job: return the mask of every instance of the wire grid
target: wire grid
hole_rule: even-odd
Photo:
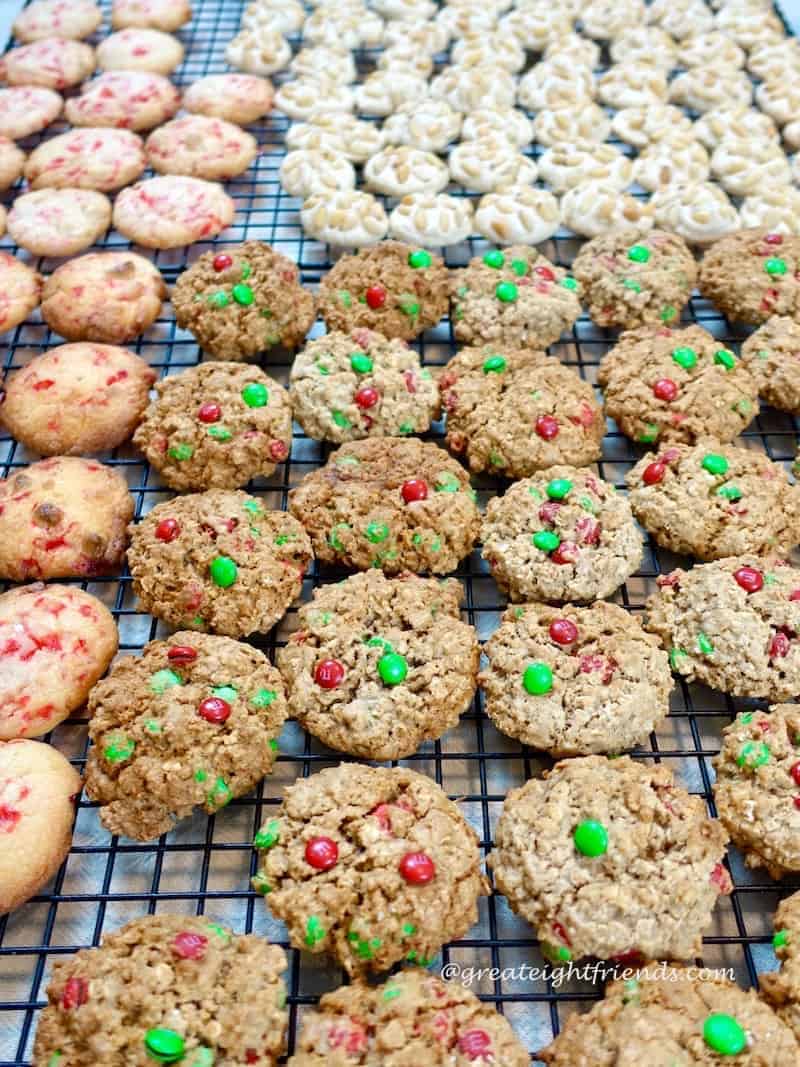
[[[285,727],[274,773],[250,796],[236,800],[217,816],[195,815],[156,843],[140,844],[112,837],[100,825],[94,804],[79,801],[72,851],[51,886],[0,922],[0,1067],[19,1067],[30,1060],[37,1011],[43,1006],[51,964],[134,918],[155,911],[207,914],[241,932],[255,932],[283,945],[288,953],[289,1053],[304,1010],[345,977],[323,959],[289,949],[283,925],[273,920],[248,882],[256,867],[252,838],[286,785],[340,759],[291,722]],[[569,976],[524,980],[506,969],[545,966],[530,926],[511,912],[502,896],[493,896],[480,903],[479,922],[465,938],[444,948],[432,967],[496,968],[499,974],[482,974],[470,988],[504,1012],[530,1051],[543,1047],[560,1028],[568,1014],[601,995],[602,984]],[[551,761],[498,733],[485,715],[480,693],[458,726],[402,763],[434,778],[459,805],[488,853],[506,792],[544,769]],[[169,282],[207,248],[256,239],[267,241],[299,262],[304,283],[314,287],[329,264],[325,247],[304,238],[297,221],[299,202],[284,195],[277,180],[287,120],[277,114],[252,128],[265,148],[248,172],[226,184],[237,206],[235,223],[218,239],[183,250],[148,253]],[[763,871],[749,872],[733,848],[727,857],[736,889],[720,900],[704,943],[702,961],[706,966],[730,968],[744,985],[756,984],[758,972],[776,967],[771,947],[771,920],[778,898],[800,887],[798,878],[774,884]],[[737,711],[759,702],[736,700],[677,680],[670,716],[636,756],[668,763],[685,788],[704,797],[713,815],[710,759],[719,748],[720,731]],[[174,78],[180,86],[224,69],[224,46],[238,29],[243,5],[239,0],[194,0],[194,19],[180,35],[186,45],[186,59]],[[154,619],[137,611],[127,574],[80,583],[112,609],[120,628],[120,654],[136,654],[147,641],[166,632]],[[200,354],[192,336],[177,328],[168,305],[156,323],[131,346],[164,375],[197,363]],[[456,572],[464,587],[464,615],[484,641],[496,627],[505,604],[477,551]],[[270,507],[286,508],[288,490],[328,456],[329,448],[304,438],[295,427],[291,457],[270,480],[258,480],[248,487]],[[595,326],[585,314],[551,352],[594,384],[599,359],[614,343],[614,335]],[[765,408],[743,435],[745,443],[786,465],[794,458],[798,425],[790,416]],[[135,500],[137,517],[171,495],[129,444],[101,458],[124,472]],[[657,548],[648,537],[642,568],[614,597],[630,611],[640,612],[657,575],[687,562]],[[1,361],[6,372],[61,341],[37,317],[12,331]],[[610,424],[597,467],[603,477],[624,489],[624,475],[643,453]],[[77,717],[59,725],[47,738],[82,771],[87,749],[86,719]],[[682,323],[697,322],[733,348],[743,339],[708,303],[695,296],[684,313]],[[440,366],[456,351],[450,326],[446,320],[418,341],[423,363]],[[0,430],[0,476],[37,459]],[[542,250],[560,265],[569,266],[580,242],[562,230]],[[296,625],[294,610],[271,633],[252,640],[272,658]],[[304,601],[319,584],[341,578],[345,572],[315,564],[304,582]],[[486,245],[472,240],[447,251],[447,264],[459,267]],[[261,365],[285,384],[291,360],[270,355]],[[480,477],[475,480],[481,505],[505,483]],[[99,246],[107,250],[130,247],[112,231]],[[38,260],[37,267],[48,274],[59,261]],[[6,238],[0,246],[32,261]],[[433,425],[429,438],[442,439],[442,424]]]

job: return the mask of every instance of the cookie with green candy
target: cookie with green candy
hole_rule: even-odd
[[[677,325],[694,286],[697,272],[695,259],[685,241],[679,236],[657,229],[645,233],[632,229],[623,229],[599,236],[584,244],[573,264],[573,270],[593,321],[601,326],[628,329],[643,325]]]
[[[720,239],[706,252],[700,266],[698,286],[702,295],[709,300],[732,321],[758,325],[775,315],[800,319],[800,236],[771,232],[758,227],[738,231]]]
[[[775,933],[773,939],[773,947],[780,964],[780,969],[760,976],[760,986],[763,997],[771,1004],[778,1014],[792,1029],[796,1037],[800,1040],[800,891],[780,901],[774,919]]]
[[[292,350],[300,346],[316,317],[314,295],[300,284],[298,266],[266,243],[252,240],[222,251],[213,250],[202,255],[190,268],[179,275],[172,292],[172,301],[178,325],[192,333],[203,350],[216,359],[242,361],[276,347]]]
[[[658,635],[668,652],[673,670],[689,682],[697,680],[730,695],[777,701],[793,699],[800,690],[800,570],[783,560],[752,556],[736,556],[694,566],[690,571],[675,570],[656,579],[658,590],[647,600],[645,628]]]
[[[256,477],[267,477],[289,456],[292,438],[292,411],[288,393],[281,385],[258,368],[232,362],[206,362],[163,379],[155,385],[156,397],[147,408],[134,435],[134,441],[167,485],[177,490],[239,487]]]
[[[358,569],[380,568],[387,574],[406,572],[444,574],[451,573],[471,550],[478,535],[479,515],[467,472],[438,445],[415,438],[370,438],[349,443],[332,453],[326,465],[307,474],[289,496],[289,510],[303,524],[311,538],[317,558],[325,562],[339,563]]]
[[[349,975],[384,971],[400,960],[428,967],[444,943],[463,936],[477,920],[477,900],[489,893],[489,884],[481,870],[477,836],[454,803],[432,779],[405,768],[386,768],[350,763],[322,770],[289,786],[277,811],[269,817],[253,842],[260,853],[259,871],[252,883],[274,916],[286,922],[291,945],[312,953],[333,956]]]
[[[88,705],[91,745],[86,770],[86,794],[100,804],[100,820],[109,831],[139,840],[150,840],[170,831],[178,820],[188,817],[196,806],[213,815],[236,797],[246,794],[272,769],[277,754],[277,739],[288,711],[281,675],[257,648],[230,639],[181,630],[166,640],[149,642],[141,656],[120,658],[105,679],[92,688]]]
[[[470,345],[489,344],[514,348],[543,348],[558,340],[564,331],[570,329],[581,313],[578,282],[562,268],[554,265],[533,247],[516,245],[500,250],[491,250],[471,260],[467,267],[452,272],[450,280],[451,315],[457,340]]]
[[[319,298],[321,314],[329,330],[349,331],[364,327],[378,332],[389,338],[413,339],[425,330],[436,325],[447,311],[448,295],[448,272],[442,259],[426,250],[397,241],[384,241],[355,253],[342,256],[322,279]]]
[[[127,558],[139,607],[173,626],[239,637],[258,631],[265,633],[280,619],[301,590],[303,577],[313,555],[309,539],[300,523],[286,512],[268,510],[260,500],[243,492],[217,489],[163,501],[130,528],[131,542]]]
[[[367,437],[402,436],[425,433],[439,413],[439,388],[430,370],[421,366],[419,354],[401,338],[387,338],[362,326],[346,332],[335,330],[308,342],[297,355],[291,368],[290,383],[295,417],[307,435],[317,440],[328,440],[338,443]]]
[[[741,361],[758,383],[759,393],[763,400],[780,410],[800,415],[800,362],[797,357],[800,347],[800,321],[787,315],[776,315],[769,319],[746,339],[741,348]]]
[[[82,949],[56,963],[47,989],[47,1003],[40,1015],[33,1053],[34,1063],[43,1067],[94,1067],[118,1065],[179,1064],[183,1067],[256,1064],[260,1067],[276,1067],[283,1052],[288,1019],[285,982],[286,958],[282,949],[261,936],[236,934],[208,917],[160,913],[135,919],[104,937],[99,947]]]
[[[600,444],[605,431],[605,421],[591,385],[572,370],[540,351],[490,346],[462,348],[446,365],[439,378],[443,406],[447,413],[447,445],[456,453],[463,454],[471,471],[488,471],[510,478],[523,477],[561,462],[580,467],[600,458]]]
[[[606,414],[613,418],[625,435],[643,444],[693,442],[703,437],[712,437],[723,443],[729,442],[743,430],[758,413],[758,382],[734,352],[702,327],[693,325],[681,329],[647,326],[622,333],[613,349],[601,359],[596,378],[604,391]]]
[[[534,926],[544,957],[559,963],[591,956],[613,960],[615,956],[684,959],[700,954],[702,932],[709,926],[719,893],[730,892],[730,879],[721,864],[728,836],[721,823],[708,817],[704,800],[679,787],[666,764],[645,765],[625,756],[614,759],[593,755],[561,761],[541,778],[531,780],[508,794],[496,829],[495,846],[488,859],[498,892],[505,895],[511,908]]]
[[[772,878],[777,879],[788,873],[800,871],[800,706],[796,704],[780,704],[769,707],[769,711],[743,712],[723,731],[721,752],[712,761],[716,771],[714,795],[719,817],[727,828],[735,845],[741,850],[749,867],[765,867]]]
[[[606,988],[605,997],[585,1013],[572,1013],[557,1038],[535,1055],[550,1067],[581,1067],[585,1065],[652,1064],[688,1067],[722,1067],[726,1062],[740,1067],[790,1067],[800,1061],[800,1048],[791,1030],[752,988],[747,991],[715,970],[702,971],[654,961],[641,963],[637,977],[614,980]],[[761,975],[762,988],[772,975]]]

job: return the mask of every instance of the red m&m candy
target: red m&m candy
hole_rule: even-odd
[[[677,397],[679,390],[677,383],[667,377],[656,381],[653,386],[652,390],[655,397],[664,401],[671,402]]]
[[[551,553],[550,558],[551,561],[561,565],[573,563],[578,559],[579,553],[578,547],[574,542],[566,541],[562,541],[558,547]]]
[[[547,415],[542,415],[537,417],[535,424],[535,430],[538,435],[545,440],[551,440],[557,436],[559,432],[559,426],[558,422],[553,416]]]
[[[203,700],[198,707],[198,714],[207,721],[213,724],[222,724],[229,718],[232,709],[229,703],[225,700],[219,697],[210,697]]]
[[[649,485],[659,484],[663,479],[666,469],[666,465],[660,461],[654,461],[647,466],[643,472],[642,477],[644,484]]]
[[[785,657],[789,653],[790,647],[790,640],[787,634],[781,631],[779,631],[774,634],[770,643],[769,652],[769,657],[772,659]]]
[[[169,662],[175,664],[187,664],[193,662],[197,657],[197,653],[196,649],[190,646],[171,646],[166,654]]]
[[[337,843],[329,837],[321,836],[309,840],[305,849],[305,858],[309,865],[319,870],[328,870],[335,866],[338,861],[339,852]]]
[[[366,290],[365,297],[367,305],[374,310],[378,309],[385,303],[387,295],[386,291],[381,285],[373,285]]]
[[[200,960],[204,957],[208,943],[208,938],[203,935],[183,930],[174,937],[171,947],[173,954],[184,959]]]
[[[66,1011],[72,1010],[85,1004],[89,998],[89,983],[85,978],[71,977],[66,981],[61,1000],[61,1007]]]
[[[155,531],[155,535],[158,540],[167,543],[173,541],[179,536],[181,531],[178,522],[173,518],[167,518],[160,521],[157,525]]]
[[[559,644],[565,645],[570,644],[576,641],[578,636],[578,631],[576,626],[570,619],[561,618],[552,621],[549,628],[549,634],[552,640]]]
[[[405,881],[411,884],[422,885],[432,881],[435,876],[435,866],[432,859],[426,854],[421,852],[405,854],[399,863],[399,870]]]
[[[343,665],[338,661],[331,659],[324,659],[318,664],[315,670],[315,683],[324,689],[332,689],[337,687],[342,681],[345,675],[345,670]]]
[[[226,253],[219,253],[214,257],[212,265],[215,271],[220,272],[231,266],[233,261],[231,256]]]
[[[197,412],[197,416],[200,421],[204,423],[213,423],[218,421],[221,417],[221,409],[218,403],[208,402],[201,405]]]
[[[492,1043],[490,1035],[483,1029],[472,1029],[462,1033],[457,1042],[458,1051],[471,1061],[479,1060],[486,1061],[491,1057],[493,1061],[492,1050]]]
[[[354,398],[357,405],[363,409],[368,409],[376,405],[380,399],[380,394],[376,388],[369,386],[365,386],[357,391]]]
[[[547,266],[540,265],[535,267],[534,268],[534,273],[545,280],[551,281],[555,281],[555,273]]]
[[[734,577],[738,585],[748,593],[756,592],[762,589],[764,584],[763,576],[760,571],[752,567],[744,566],[734,571]]]
[[[401,493],[405,502],[410,503],[427,499],[429,491],[427,483],[424,479],[415,478],[404,482],[401,488]]]

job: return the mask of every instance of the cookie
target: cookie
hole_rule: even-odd
[[[611,43],[609,49],[610,57],[615,64],[623,64],[631,62],[645,62],[667,73],[678,64],[678,45],[669,33],[657,26],[647,26],[643,25],[630,27],[617,36]]]
[[[779,902],[774,919],[775,933],[773,943],[775,954],[780,962],[779,970],[761,975],[759,979],[761,993],[781,1018],[793,1031],[800,1041],[800,976],[798,972],[798,936],[800,932],[800,893],[794,893]]]
[[[563,268],[555,266],[534,248],[525,246],[510,246],[503,251],[493,250],[471,259],[467,267],[452,272],[450,278],[451,314],[456,339],[467,344],[483,344],[543,348],[556,341],[578,318],[582,309],[576,292],[577,284]]]
[[[773,141],[756,142],[750,140],[726,140],[715,149],[711,158],[711,169],[717,179],[730,195],[741,196],[758,193],[764,187],[789,185],[792,176],[791,167],[781,146]]]
[[[573,262],[573,272],[581,287],[581,296],[587,305],[592,320],[600,326],[627,329],[648,325],[677,323],[695,285],[697,272],[694,257],[681,237],[659,230],[642,233],[634,229],[621,229],[595,238],[583,246]]]
[[[0,737],[4,741],[19,737],[34,737],[48,732],[84,704],[91,688],[105,672],[118,647],[118,635],[115,621],[106,606],[88,593],[76,587],[37,583],[12,589],[0,596]]]
[[[244,72],[261,76],[269,75],[283,69],[287,66],[292,55],[291,47],[288,42],[278,30],[267,26],[260,25],[242,30],[229,42],[225,50],[225,60],[231,67]]]
[[[703,247],[740,228],[739,214],[724,191],[714,183],[704,181],[692,183],[669,185],[658,190],[651,196],[650,205],[652,219],[656,226],[679,235],[692,245]]]
[[[17,245],[36,255],[61,257],[74,255],[93,245],[109,229],[112,212],[111,204],[107,196],[92,189],[72,188],[46,188],[16,196],[7,220],[8,232]]]
[[[132,27],[154,29],[169,33],[177,30],[191,20],[192,12],[189,0],[112,0],[111,19],[112,27],[116,30]]]
[[[314,296],[299,283],[299,271],[295,263],[262,241],[248,241],[223,252],[212,251],[204,254],[179,276],[171,296],[178,326],[191,331],[203,349],[216,358],[242,361],[277,345],[292,350],[301,344],[316,317]]]
[[[338,112],[313,113],[308,123],[293,123],[286,133],[285,142],[288,149],[313,148],[329,148],[340,152],[355,164],[364,163],[383,148],[384,138],[382,130],[373,123],[358,119],[346,113]],[[344,211],[346,205],[360,203],[352,198],[340,198],[335,199],[332,205],[336,210]],[[367,194],[359,193],[365,199],[361,200],[359,210],[366,211],[365,205],[375,199]],[[366,226],[364,241],[369,244],[373,227]],[[338,229],[346,228],[339,224]]]
[[[75,799],[81,788],[81,776],[53,746],[33,740],[14,740],[0,743],[0,904],[0,914],[5,914],[22,905],[35,894],[57,873],[71,846]]]
[[[431,80],[429,88],[430,95],[435,98],[446,100],[454,110],[466,114],[479,107],[485,107],[501,109],[512,107],[515,102],[517,91],[516,79],[508,72],[493,65],[474,68],[464,68],[456,66],[447,66]]]
[[[25,168],[25,177],[33,190],[47,187],[93,189],[100,191],[115,191],[135,180],[143,171],[147,163],[141,138],[128,130],[99,127],[71,130],[43,142],[29,155]]]
[[[351,49],[375,47],[381,44],[384,24],[379,15],[363,6],[356,4],[354,9],[348,10],[346,6],[327,5],[308,15],[303,28],[304,40],[314,44],[322,44]]]
[[[310,542],[297,520],[284,512],[266,510],[260,501],[242,492],[217,489],[161,502],[132,528],[128,562],[140,607],[173,626],[213,632],[233,637],[267,631],[280,619],[301,590],[303,576],[312,558]]]
[[[632,161],[613,145],[598,145],[593,142],[578,142],[572,145],[559,144],[544,151],[539,160],[540,176],[555,193],[562,193],[587,180],[607,182],[623,189],[632,183]]]
[[[800,732],[800,710],[796,704],[778,704],[769,708],[769,712],[742,712],[723,730],[721,752],[711,761],[717,774],[713,789],[719,817],[730,833],[733,842],[742,852],[748,867],[765,867],[772,878],[777,879],[788,873],[800,871],[800,849],[797,844],[800,815],[795,799],[798,795],[797,772]]]
[[[128,656],[117,661],[108,676],[92,688],[88,704],[90,749],[86,767],[86,796],[100,804],[99,820],[110,832],[142,841],[156,839],[200,806],[210,815],[251,790],[272,768],[276,757],[277,739],[288,711],[281,676],[260,650],[228,638],[182,631],[146,645],[141,656]]]
[[[629,107],[647,107],[665,102],[667,97],[667,79],[665,71],[654,64],[649,58],[612,64],[597,80],[596,85],[597,95],[601,102],[610,107],[618,109]]]
[[[718,31],[711,31],[691,38],[684,42],[680,50],[681,65],[685,67],[717,68],[722,72],[732,69],[744,67],[745,53],[728,34]]]
[[[279,652],[277,662],[286,684],[290,715],[328,747],[370,760],[397,760],[412,755],[423,742],[435,740],[455,726],[461,713],[468,707],[474,694],[479,652],[474,629],[460,620],[459,606],[464,593],[459,582],[420,578],[406,573],[393,579],[373,570],[315,590],[313,601],[302,606],[298,613],[298,628]]]
[[[640,149],[660,140],[675,132],[688,132],[692,130],[692,122],[684,112],[675,106],[667,104],[658,104],[647,107],[631,107],[618,110],[612,119],[611,128],[616,137],[625,142]]]
[[[692,133],[677,132],[647,146],[642,150],[633,165],[634,180],[647,191],[654,192],[666,186],[704,182],[709,176],[709,159],[707,151],[694,137]]]
[[[448,161],[451,180],[471,192],[490,192],[509,186],[525,186],[536,181],[538,169],[534,161],[516,150],[503,136],[488,135],[480,139],[462,142],[450,151]]]
[[[613,349],[602,358],[596,377],[605,393],[605,411],[628,437],[645,444],[687,442],[712,437],[723,443],[732,441],[758,413],[758,384],[740,360],[715,337],[699,326],[693,325],[680,329],[650,326],[624,332]]]
[[[753,108],[741,107],[723,107],[703,113],[693,124],[693,130],[697,138],[710,150],[729,140],[745,140],[750,138],[756,141],[773,140],[777,142],[780,136],[774,123],[769,116]]]
[[[533,125],[524,112],[513,108],[500,109],[478,108],[464,118],[461,136],[463,141],[480,139],[487,136],[503,136],[520,150],[530,147],[533,137]]]
[[[647,7],[647,21],[658,25],[678,42],[713,29],[715,21],[714,14],[702,0],[656,0]]]
[[[59,94],[50,89],[32,86],[16,86],[18,87],[0,89],[0,135],[14,140],[19,140],[42,131],[60,116],[64,101]]]
[[[255,477],[269,477],[291,451],[292,417],[289,396],[285,389],[259,369],[228,362],[204,363],[163,379],[156,386],[157,397],[146,410],[133,439],[167,485],[177,490],[240,487]]]
[[[733,68],[723,72],[716,69],[694,67],[676,76],[669,84],[669,100],[693,111],[701,113],[721,107],[750,107],[753,97],[753,87],[751,81],[743,71]],[[769,113],[769,108],[762,108]]]
[[[71,457],[54,457],[36,462],[0,481],[0,578],[12,581],[46,580],[64,577],[84,578],[120,572],[127,542],[126,527],[133,515],[134,503],[124,478],[120,472],[95,461]]]
[[[378,70],[366,76],[354,91],[356,110],[362,115],[373,117],[385,117],[393,113],[394,109],[406,101],[422,100],[428,94],[428,84],[425,78],[406,70]]]
[[[537,603],[505,609],[500,626],[482,648],[489,664],[479,676],[488,714],[499,731],[531,747],[557,757],[615,752],[642,744],[667,716],[672,682],[668,658],[655,637],[645,632],[636,616],[616,605],[600,601],[589,607],[549,607]]]
[[[316,115],[326,112],[352,112],[355,105],[353,92],[348,86],[331,84],[326,86],[323,93],[319,82],[309,79],[300,79],[284,83],[275,93],[274,106],[292,120],[307,120]]]
[[[91,0],[35,0],[24,9],[13,22],[12,31],[15,38],[24,43],[55,37],[78,40],[90,36],[102,23],[102,10]]]
[[[471,471],[487,471],[510,478],[521,478],[560,462],[581,467],[599,458],[605,422],[591,386],[570,369],[542,352],[530,350],[497,349],[490,345],[479,348],[464,348],[446,364],[438,380],[447,416],[446,442],[451,450],[463,455]]]
[[[348,974],[385,970],[400,960],[427,966],[443,944],[461,936],[477,921],[477,902],[490,888],[481,871],[477,837],[457,807],[431,779],[405,768],[379,768],[353,763],[325,769],[288,787],[276,815],[268,820],[254,840],[262,856],[253,887],[264,894],[271,913],[286,923],[292,946],[335,957]]]
[[[311,195],[304,203],[300,212],[300,220],[303,229],[308,236],[337,248],[359,248],[364,249],[381,241],[387,235],[388,219],[383,205],[371,194],[353,190],[327,191]],[[322,137],[313,147],[338,149],[339,144]]]
[[[390,575],[408,571],[446,574],[456,569],[460,561],[469,554],[478,535],[479,516],[469,478],[463,468],[437,445],[414,438],[372,438],[347,444],[333,453],[323,468],[309,472],[289,495],[289,510],[302,522],[312,539],[316,556],[323,562],[338,563],[364,570],[375,567]]]
[[[529,185],[507,186],[497,192],[487,194],[482,197],[475,212],[474,230],[488,240],[501,245],[539,244],[550,238],[559,228],[561,221],[560,207],[557,199],[548,191]]]
[[[165,76],[145,71],[112,71],[100,75],[82,86],[80,94],[66,100],[64,117],[74,126],[113,127],[138,131],[147,130],[169,120],[182,104],[179,91]]]
[[[729,834],[720,822],[708,818],[704,798],[690,794],[676,784],[666,764],[644,765],[624,756],[612,759],[594,755],[562,761],[540,779],[533,779],[508,794],[495,833],[495,847],[488,859],[498,892],[506,896],[509,906],[533,925],[544,955],[557,961],[577,960],[590,955],[605,959],[639,953],[646,958],[684,959],[701,954],[701,934],[709,925],[719,893],[731,891],[730,879],[721,864]]]
[[[26,264],[7,253],[0,251],[0,334],[11,330],[24,321],[39,304],[44,280],[39,274]]]
[[[183,94],[182,107],[188,112],[228,121],[244,126],[260,120],[271,111],[274,95],[273,86],[269,80],[255,75],[235,73],[208,75],[191,84]]]
[[[789,316],[777,315],[769,319],[746,339],[741,348],[741,362],[757,382],[760,396],[768,403],[780,410],[800,414],[800,366],[795,355],[800,349],[800,322]]]
[[[598,41],[611,41],[632,27],[640,25],[644,22],[646,10],[643,0],[626,0],[622,3],[612,3],[607,0],[592,0],[579,11],[583,30],[586,35]]]
[[[241,23],[243,28],[257,27],[262,24],[271,26],[286,35],[296,34],[303,27],[306,17],[306,12],[299,0],[258,0],[248,4],[243,12]]]
[[[712,560],[735,555],[787,555],[800,541],[800,487],[789,483],[785,470],[761,452],[721,444],[712,438],[701,438],[692,445],[678,443],[657,454],[648,452],[626,476],[632,510],[637,519],[663,548],[701,560]]]
[[[0,57],[0,80],[11,86],[43,87],[53,90],[61,90],[73,87],[83,81],[92,74],[95,68],[95,53],[93,48],[85,43],[58,37],[51,37],[12,49]]]
[[[539,62],[520,79],[517,89],[517,102],[531,112],[547,108],[562,108],[566,107],[580,109],[583,103],[593,100],[595,93],[595,82],[591,69],[584,66],[576,65],[572,59],[557,56],[553,59]]]
[[[233,222],[235,211],[235,203],[219,184],[188,176],[165,175],[142,181],[121,191],[114,204],[113,223],[118,231],[132,241],[145,247],[162,249],[182,247],[200,240],[213,238]]]
[[[96,54],[97,64],[101,70],[146,71],[167,75],[180,65],[184,57],[184,45],[175,37],[156,29],[146,28],[130,28],[115,32],[104,38],[98,46]]]
[[[407,145],[429,152],[443,152],[449,144],[458,139],[462,124],[462,116],[445,101],[423,98],[423,99],[401,104],[386,120],[383,126],[383,130],[387,144],[396,145]]]
[[[534,139],[543,145],[550,146],[560,143],[570,143],[576,140],[588,140],[599,143],[607,138],[611,129],[611,120],[605,110],[591,100],[583,99],[579,110],[568,107],[546,108],[539,110],[533,122]]]
[[[187,175],[210,180],[225,180],[238,176],[248,169],[260,150],[253,135],[224,120],[200,115],[189,115],[170,121],[150,134],[144,146],[149,164],[158,173]]]
[[[281,976],[286,967],[285,953],[261,936],[236,934],[206,917],[157,913],[134,920],[104,938],[99,948],[83,949],[55,964],[47,992],[48,1002],[40,1016],[33,1053],[35,1062],[43,1064],[66,1057],[74,1067],[97,1065],[99,1056],[116,1063],[172,1063],[180,1059],[187,1065],[258,1063],[264,1067],[275,1067],[282,1052],[288,1019],[285,987]]]
[[[756,229],[734,233],[716,242],[704,256],[700,266],[699,287],[703,296],[710,300],[732,321],[758,325],[774,315],[783,315],[795,318],[800,317],[800,281],[796,275],[800,270],[800,236],[771,233]]]
[[[296,77],[308,77],[337,84],[350,84],[356,81],[357,77],[355,62],[349,50],[319,45],[300,49],[289,64],[290,71]]]
[[[795,638],[800,629],[800,571],[780,561],[772,561],[754,556],[737,556],[694,566],[688,573],[678,569],[657,579],[658,590],[648,599],[646,628],[659,636],[669,650],[672,669],[689,681],[698,680],[724,693],[776,701],[792,699],[800,690],[800,651]]]
[[[730,1060],[744,1067],[789,1067],[797,1061],[800,1050],[789,1028],[781,1022],[753,989],[746,992],[716,971],[652,963],[646,965],[635,978],[615,981],[606,988],[605,999],[593,1005],[588,1013],[572,1013],[558,1037],[536,1055],[551,1067],[576,1067],[587,1062],[585,1052],[589,1049],[596,1063],[655,1062],[715,1067]],[[759,975],[762,991],[770,975]]]
[[[42,295],[42,316],[54,332],[71,341],[89,340],[114,344],[125,343],[142,334],[156,319],[167,296],[167,289],[159,271],[151,262],[131,252],[104,252],[89,254],[67,261],[47,278]]]
[[[25,168],[26,154],[10,138],[0,137],[0,191],[4,191],[16,183],[22,174]]]
[[[384,195],[397,198],[414,193],[437,193],[446,187],[450,180],[449,169],[435,154],[406,146],[392,146],[383,149],[370,158],[365,165],[363,173],[367,188]]]
[[[406,968],[377,988],[358,983],[324,994],[316,1009],[305,1013],[293,1056],[288,1060],[290,1067],[323,1067],[331,1062],[333,1050],[347,1049],[348,1064],[389,1063],[396,1049],[415,1062],[423,1062],[429,1067],[466,1067],[474,1062],[494,1063],[509,1067],[528,1067],[530,1056],[505,1018],[461,984],[445,982],[421,968]]]
[[[533,600],[560,603],[572,600],[585,602],[610,596],[639,566],[642,556],[642,539],[634,521],[628,500],[592,472],[559,464],[535,476],[514,482],[503,496],[490,498],[482,524],[482,552],[499,587],[514,601]]]
[[[650,229],[653,223],[650,205],[635,197],[621,192],[613,183],[588,180],[568,189],[561,199],[561,211],[563,224],[577,235],[592,238],[620,229],[633,227],[642,232]]]
[[[306,435],[316,440],[329,440],[337,444],[366,437],[386,437],[425,433],[439,414],[439,389],[429,370],[421,367],[418,353],[399,338],[390,339],[360,326],[349,333],[334,331],[312,340],[298,354],[292,366],[290,378],[294,415]]]
[[[758,194],[747,196],[741,205],[739,214],[743,228],[760,228],[779,233],[800,233],[800,190],[791,186],[775,186],[761,189]],[[795,172],[799,167],[796,155],[793,162]]]
[[[390,236],[406,243],[442,247],[455,244],[467,239],[473,231],[473,209],[470,200],[463,196],[457,197],[442,193],[436,194],[419,193],[407,195],[393,208],[389,217],[389,230]]]
[[[123,348],[86,342],[58,346],[50,349],[7,377],[3,385],[5,396],[0,412],[3,424],[20,443],[43,456],[78,455],[109,451],[129,439],[148,402],[148,393],[157,375],[142,358]]]
[[[279,177],[281,185],[288,195],[305,199],[316,194],[323,194],[327,191],[354,190],[356,183],[356,174],[353,166],[344,154],[328,148],[319,149],[299,149],[286,154],[280,164]]]
[[[441,258],[430,253],[396,241],[386,241],[373,248],[340,258],[322,280],[320,291],[320,313],[329,329],[346,331],[363,327],[380,332],[386,337],[410,340],[438,323],[447,310],[448,272]]]

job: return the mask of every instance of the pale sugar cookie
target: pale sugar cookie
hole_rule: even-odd
[[[202,239],[214,237],[232,223],[235,212],[234,202],[219,184],[192,177],[169,175],[145,180],[123,190],[116,199],[113,214],[114,227],[131,240],[149,248],[168,248],[181,247]]]
[[[133,27],[140,28],[149,28],[166,32],[174,32],[189,21],[193,15],[189,0],[112,0],[111,22],[114,29],[119,30]]]
[[[33,86],[18,86],[0,90],[0,136],[18,140],[43,130],[59,117],[63,104],[61,96],[51,89]]]
[[[111,203],[103,193],[86,189],[52,189],[48,188],[20,195],[15,200],[7,220],[8,232],[17,244],[36,255],[57,257],[73,255],[92,245],[109,227],[111,220]]]
[[[12,86],[37,86],[57,90],[62,90],[76,85],[86,79],[95,70],[95,53],[93,48],[84,43],[57,37],[50,37],[11,50],[0,58],[0,79]]]
[[[255,136],[224,120],[200,115],[190,115],[174,119],[152,132],[145,143],[145,150],[150,166],[159,173],[191,176],[208,180],[226,180],[245,172],[258,154],[258,145]]]
[[[137,131],[150,129],[171,118],[182,102],[178,89],[163,75],[145,71],[111,71],[103,74],[82,86],[80,95],[68,98],[65,107],[65,117],[73,126],[114,127]]]
[[[14,36],[17,40],[26,43],[57,36],[62,38],[79,40],[89,36],[97,29],[102,20],[102,12],[99,6],[91,0],[35,0],[17,16],[12,27]]]
[[[273,103],[274,91],[272,84],[268,79],[251,74],[231,73],[209,75],[191,84],[184,92],[182,106],[188,112],[226,120],[244,126],[256,121],[270,112]]]
[[[66,132],[43,142],[31,153],[25,167],[25,177],[33,190],[48,187],[94,189],[105,192],[118,190],[136,179],[146,167],[146,159],[141,138],[130,131],[105,127],[93,128],[87,127]]]
[[[97,50],[97,63],[102,70],[147,71],[167,75],[180,65],[184,56],[184,46],[177,38],[159,30],[146,28],[131,28],[112,33],[99,44]]]

